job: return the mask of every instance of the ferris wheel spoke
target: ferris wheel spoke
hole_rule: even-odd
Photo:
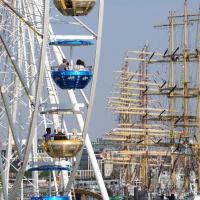
[[[97,34],[90,28],[84,23],[79,19],[77,17],[73,17],[74,20],[76,21],[82,26],[89,32],[94,36],[97,38]]]
[[[88,109],[89,103],[89,101],[87,97],[82,89],[80,89],[80,91],[81,95],[82,95]]]

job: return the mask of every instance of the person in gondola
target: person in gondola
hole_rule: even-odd
[[[63,132],[64,138],[64,140],[68,140],[69,138],[67,131],[64,130]]]
[[[43,136],[45,139],[45,141],[51,140],[51,128],[47,127],[49,128],[46,128],[46,134],[43,135]]]
[[[72,132],[72,139],[78,139],[78,134],[76,129],[73,129]]]
[[[73,5],[72,0],[67,0],[68,5],[69,6],[67,7],[72,9],[73,7]]]
[[[63,58],[62,64],[59,65],[58,70],[60,71],[69,70],[69,63],[67,59]]]
[[[84,70],[85,68],[85,64],[83,60],[79,59],[76,61],[76,66],[78,70]]]
[[[63,133],[61,128],[57,128],[57,133],[54,137],[54,140],[61,140],[65,139],[65,137],[64,133]]]
[[[62,135],[62,129],[58,127],[54,135],[54,140],[59,140],[60,138],[61,133]]]

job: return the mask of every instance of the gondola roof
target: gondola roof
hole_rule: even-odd
[[[94,45],[95,43],[94,38],[95,40],[94,36],[88,35],[52,35],[51,34],[50,39],[49,45],[64,46],[83,46]]]
[[[72,170],[68,167],[64,167],[59,165],[42,165],[44,166],[33,167],[27,170],[30,171],[58,171],[63,170],[70,171]]]

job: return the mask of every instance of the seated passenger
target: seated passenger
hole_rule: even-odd
[[[68,131],[64,131],[63,133],[65,141],[66,140],[70,139],[69,138],[69,136],[67,132]]]
[[[62,133],[62,129],[61,128],[57,128],[57,133],[54,137],[54,140],[61,140],[65,138],[64,134]]]
[[[67,0],[67,2],[68,6],[67,4],[68,8],[72,9],[73,7],[73,5],[72,0]]]
[[[76,64],[77,70],[84,70],[85,68],[85,64],[83,60],[79,59],[76,61]]]
[[[59,71],[68,70],[69,70],[69,63],[67,59],[63,59],[62,64],[59,65],[58,68]]]
[[[59,128],[55,129],[54,134],[54,140],[59,140],[59,135],[61,130],[62,129]],[[59,134],[58,135],[58,133],[59,133]]]
[[[62,134],[62,130],[59,126],[57,129],[57,133],[58,135]]]
[[[73,129],[72,134],[73,134],[72,139],[78,139],[77,130],[75,129]]]
[[[51,128],[47,127],[49,128],[46,128],[46,134],[43,135],[43,136],[45,139],[45,141],[51,140]]]

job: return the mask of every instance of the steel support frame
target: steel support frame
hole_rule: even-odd
[[[27,73],[30,73],[30,77],[33,77],[37,72],[36,64],[36,60],[34,52],[34,42],[30,42],[29,46],[30,50],[30,58],[29,63],[33,63],[33,66],[35,67],[28,68],[27,57],[25,57],[25,63],[26,68],[25,69]],[[35,130],[35,135],[33,139],[32,154],[32,160],[33,162],[37,162],[37,145],[38,147],[37,139],[38,141],[37,132],[37,126]],[[37,171],[33,171],[32,174],[33,184],[34,186],[33,191],[34,189],[34,194],[39,194],[38,177],[38,173]],[[35,90],[36,92],[36,83],[34,82],[30,85],[29,75],[28,77],[27,75],[27,84],[30,89],[30,92],[33,97]],[[28,27],[26,27],[29,40],[30,41],[34,41],[34,36],[33,34]],[[20,3],[22,3],[22,9],[25,14],[25,17],[28,18],[27,14],[25,10],[26,5],[24,0]],[[31,105],[29,102],[29,113],[31,119],[32,109]],[[25,53],[26,51],[25,39],[23,42],[23,47]],[[23,39],[25,38],[25,34],[23,29],[22,28]],[[26,55],[27,54],[23,55],[26,56]],[[27,50],[28,52],[28,49]]]
[[[22,73],[20,72],[19,68],[14,60],[14,58],[10,52],[8,47],[5,42],[4,39],[0,33],[0,40],[1,40],[4,47],[8,56],[9,57],[15,71],[21,83],[26,94],[28,98],[31,103],[32,104],[33,104],[30,94],[29,90],[28,90],[24,80],[23,77]]]
[[[7,88],[1,93],[2,97],[4,104],[3,102],[5,109],[7,118],[9,122],[8,136],[7,139],[8,143],[6,149],[6,157],[4,158],[5,162],[4,171],[4,176],[5,186],[4,199],[6,200],[8,199],[9,179],[10,167],[12,164],[10,160],[11,160],[12,156],[12,144],[13,138],[17,141],[16,148],[17,146],[17,152],[20,152],[19,160],[20,159],[21,161],[22,157],[21,152],[22,152],[20,140],[19,135],[16,135],[17,132],[15,128],[16,117],[18,101],[14,100],[11,105],[9,105],[7,100],[3,93],[6,93]],[[17,98],[18,94],[19,94],[17,89],[19,81],[18,80],[17,76],[14,77],[13,93]],[[16,28],[14,27],[20,27],[20,25],[21,21],[17,21],[19,22],[15,24],[15,20],[13,20],[13,32]],[[10,53],[7,46],[5,48],[7,52],[9,58],[11,59],[13,59],[9,57],[10,55]],[[13,5],[17,6],[16,1],[15,2],[14,0]],[[9,107],[11,110],[11,114],[8,110]],[[20,48],[18,48],[18,56],[19,54]],[[18,62],[18,66],[20,66],[20,62]],[[20,42],[18,39],[18,46]],[[13,61],[10,61],[15,63],[13,64],[17,64]],[[18,71],[16,74],[18,75]],[[18,28],[17,33],[19,30]],[[20,57],[19,60],[21,60]],[[19,79],[21,78],[20,76]],[[12,112],[12,117],[11,115]]]
[[[44,78],[45,68],[45,62],[46,52],[48,40],[48,36],[49,18],[49,9],[50,5],[49,4],[49,0],[45,0],[44,12],[43,27],[43,40],[41,52],[39,69],[38,76],[38,82],[35,95],[35,105],[30,124],[29,130],[29,134],[28,136],[24,154],[23,159],[23,164],[20,171],[18,173],[15,181],[10,195],[9,198],[11,200],[15,199],[18,193],[19,187],[26,169],[26,165],[27,165],[32,146],[32,142],[35,134],[35,128],[37,124],[38,112],[39,107],[40,103],[40,99],[42,92],[42,87]]]

